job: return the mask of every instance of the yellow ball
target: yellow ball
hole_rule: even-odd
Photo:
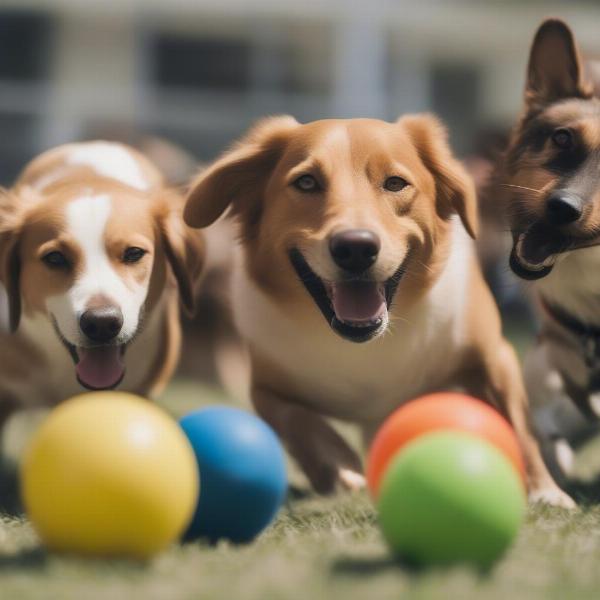
[[[49,548],[57,551],[102,556],[149,557],[166,547],[181,535],[191,519],[197,503],[199,488],[197,464],[190,444],[178,425],[157,407],[134,395],[115,392],[98,392],[78,396],[65,402],[53,411],[37,432],[25,454],[21,467],[22,493],[26,511],[40,537]]]

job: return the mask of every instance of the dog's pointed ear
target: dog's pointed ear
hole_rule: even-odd
[[[408,131],[424,165],[433,175],[436,187],[436,197],[438,212],[444,218],[448,218],[453,213],[457,213],[469,235],[474,239],[477,235],[479,221],[477,199],[474,184],[463,165],[454,157],[449,146],[447,132],[445,128],[437,118],[428,114],[402,116],[398,121]]]
[[[231,206],[239,212],[255,198],[262,188],[265,174],[274,167],[290,131],[298,126],[298,122],[290,116],[281,116],[263,119],[249,133],[212,165],[198,175],[190,186],[184,216],[186,223],[191,226],[201,228],[212,224]]]
[[[21,264],[19,251],[20,231],[16,196],[11,192],[0,189],[0,280],[6,291],[8,299],[9,317],[9,323],[10,331],[14,333],[18,329],[21,316],[21,304],[20,281]]]
[[[160,233],[164,252],[178,286],[180,300],[183,307],[188,315],[193,315],[195,307],[195,284],[199,280],[205,257],[205,245],[202,233],[192,229],[184,223],[182,215],[183,200],[179,195],[172,192],[162,193],[161,198],[163,209],[160,221]]]
[[[592,87],[585,79],[579,52],[572,32],[566,23],[558,19],[547,19],[538,28],[531,47],[527,72],[525,99],[528,106],[540,106],[566,98],[589,98],[592,94]]]

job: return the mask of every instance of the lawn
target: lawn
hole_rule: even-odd
[[[117,561],[93,561],[53,555],[44,552],[30,526],[19,513],[9,468],[5,470],[0,493],[8,514],[0,522],[0,599],[9,600],[182,599],[264,600],[283,598],[310,600],[319,598],[368,599],[402,598],[427,599],[537,599],[596,598],[600,596],[600,508],[593,507],[594,486],[582,485],[575,491],[586,500],[582,508],[572,513],[543,507],[530,508],[526,521],[515,544],[490,573],[482,573],[463,567],[446,570],[413,571],[392,561],[380,536],[373,507],[366,495],[342,495],[326,499],[295,492],[273,525],[251,545],[236,547],[223,542],[215,547],[199,544],[175,547],[146,565]],[[223,400],[217,392],[178,381],[172,386],[163,402],[175,414],[181,414],[203,402]],[[31,425],[26,420],[13,424],[7,442],[14,455]],[[582,473],[589,474],[596,469],[594,448],[588,448],[581,456]]]

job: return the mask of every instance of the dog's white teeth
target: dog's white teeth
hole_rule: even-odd
[[[538,271],[543,269],[544,267],[544,263],[536,264],[531,263],[525,260],[521,257],[521,261],[526,268],[533,271]]]
[[[358,321],[360,322],[345,320],[341,321],[347,325],[358,328],[367,328],[375,326],[380,326],[383,321],[382,317],[374,320],[366,321]]]
[[[555,260],[555,256],[549,256],[542,264],[543,268],[544,267],[552,266],[554,264]]]
[[[519,258],[523,265],[528,269],[534,271],[539,271],[543,269],[554,265],[555,260],[555,256],[551,255],[551,256],[547,257],[543,262],[535,264],[530,262],[526,260],[520,255]]]

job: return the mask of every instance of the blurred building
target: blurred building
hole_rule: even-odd
[[[519,107],[528,47],[537,23],[547,15],[561,15],[571,23],[586,52],[600,56],[600,7],[597,2],[492,1],[316,0],[137,0],[0,0],[0,183],[8,184],[25,161],[44,148],[70,140],[91,137],[125,137],[141,132],[159,134],[184,146],[200,159],[210,159],[260,115],[289,112],[302,121],[326,117],[371,116],[392,119],[402,112],[433,109],[450,124],[454,146],[463,154],[471,151],[480,132],[507,126]]]

